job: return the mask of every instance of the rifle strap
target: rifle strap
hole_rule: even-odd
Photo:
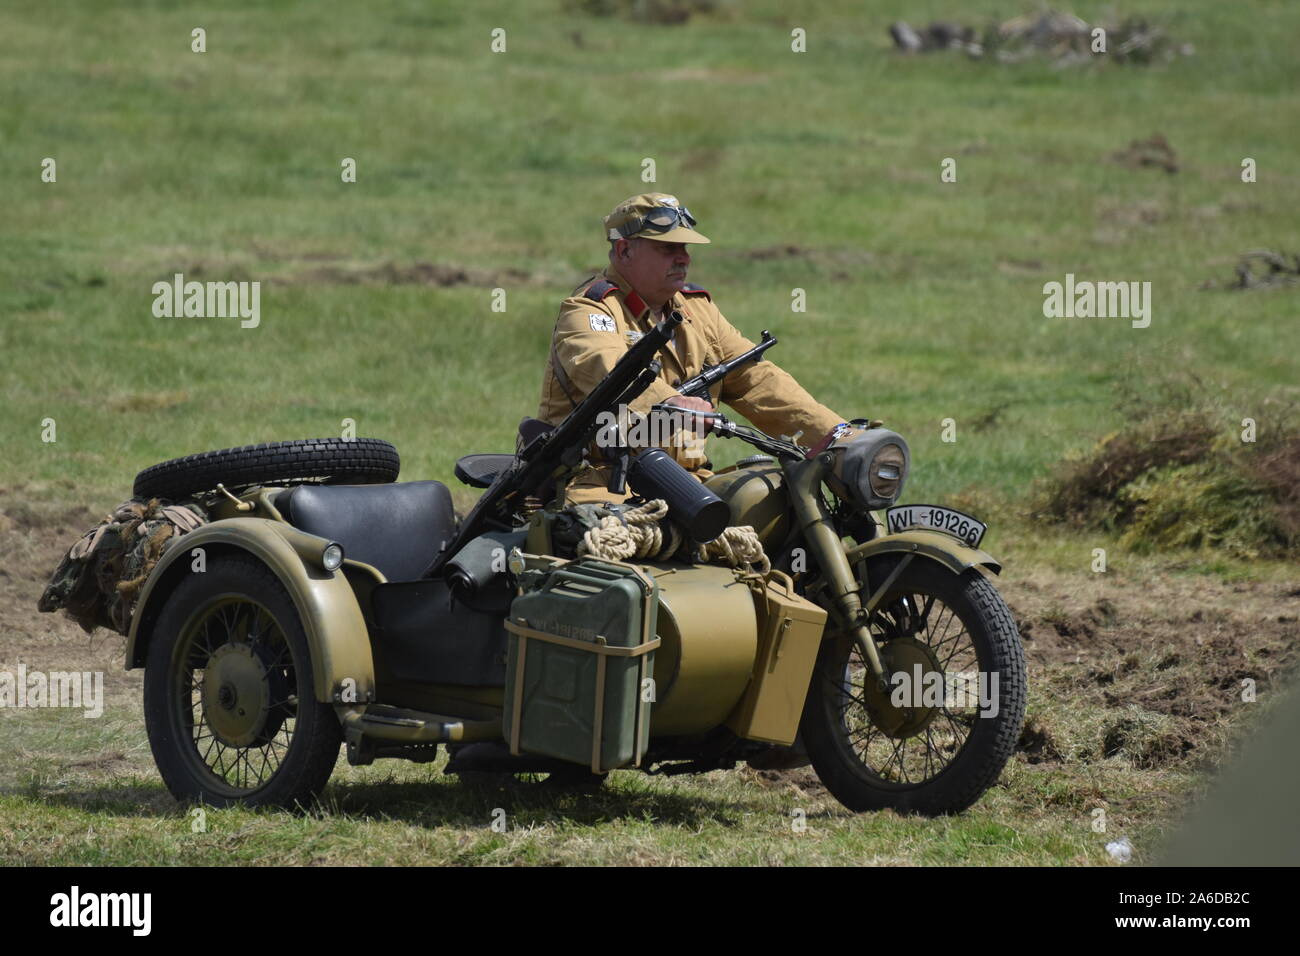
[[[577,406],[577,402],[574,398],[571,388],[571,383],[558,358],[554,333],[553,335],[549,359],[556,380],[574,410]]]

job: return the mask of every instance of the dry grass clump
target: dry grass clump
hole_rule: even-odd
[[[1244,558],[1288,557],[1300,549],[1300,415],[1295,406],[1266,401],[1250,442],[1246,424],[1198,383],[1163,389],[1156,398],[1126,399],[1129,425],[1100,439],[1084,456],[1064,462],[1037,490],[1031,511],[1037,520],[1120,533],[1122,543],[1136,551],[1217,548]]]

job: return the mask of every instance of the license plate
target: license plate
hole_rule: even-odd
[[[893,534],[911,528],[928,528],[941,531],[957,538],[972,547],[977,547],[987,529],[987,525],[968,515],[950,508],[928,505],[908,505],[889,508],[886,512],[887,533]]]

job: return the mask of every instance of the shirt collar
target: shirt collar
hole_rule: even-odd
[[[623,294],[623,300],[634,317],[639,320],[645,317],[647,312],[650,308],[633,288],[626,278],[619,273],[614,265],[610,264],[602,271],[605,278],[614,283]],[[673,297],[665,304],[684,311],[684,300],[680,293],[674,293]]]

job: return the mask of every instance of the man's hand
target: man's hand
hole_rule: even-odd
[[[677,395],[665,400],[661,404],[675,406],[694,411],[707,412],[715,411],[714,406],[704,399],[688,396]],[[690,418],[696,426],[697,435],[702,437],[712,429],[713,420],[691,416]]]
[[[714,406],[706,400],[695,397],[681,395],[677,395],[664,400],[661,404],[669,405],[673,405],[685,408],[705,412],[710,412],[714,411]]]

